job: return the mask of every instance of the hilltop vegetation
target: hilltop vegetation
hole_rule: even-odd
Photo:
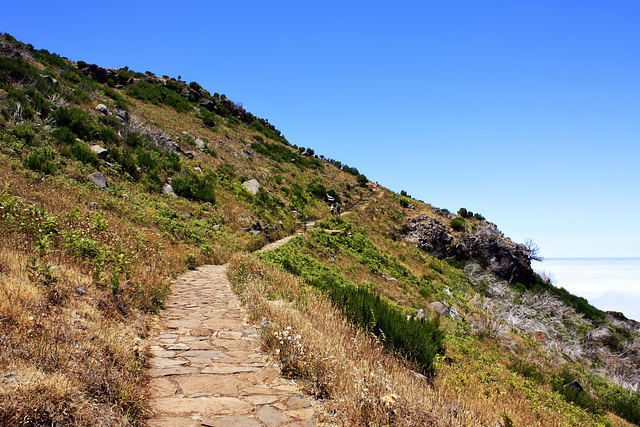
[[[457,215],[383,188],[373,188],[357,169],[317,154],[313,149],[294,146],[274,126],[221,95],[178,79],[72,61],[20,42],[5,34],[0,37],[0,310],[0,422],[4,425],[140,425],[145,420],[145,341],[153,331],[154,316],[161,311],[172,279],[189,267],[230,261],[229,276],[256,323],[261,323],[264,345],[281,363],[283,374],[299,381],[309,393],[324,403],[326,422],[349,425],[496,425],[640,425],[640,352],[638,324],[615,313],[605,313],[530,271],[534,247],[513,243],[481,215],[461,209]],[[272,252],[249,254],[267,243],[295,233],[307,220],[316,220],[316,227]],[[335,200],[350,210],[345,216],[330,216],[328,205]],[[579,387],[565,386],[577,379]],[[255,179],[261,188],[247,184]]]

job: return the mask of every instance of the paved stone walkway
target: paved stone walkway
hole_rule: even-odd
[[[226,266],[207,265],[186,273],[175,281],[166,308],[160,318],[162,333],[152,342],[149,374],[152,379],[150,385],[151,405],[156,415],[147,422],[151,427],[230,426],[315,426],[312,400],[301,393],[295,384],[280,377],[280,369],[275,363],[269,362],[260,348],[261,344],[253,329],[245,322],[245,315],[226,277]]]

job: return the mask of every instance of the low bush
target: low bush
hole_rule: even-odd
[[[461,231],[465,230],[465,227],[466,221],[462,218],[459,217],[454,219],[451,222],[451,228],[455,231]]]
[[[66,127],[77,137],[84,140],[92,140],[97,136],[98,131],[92,117],[88,112],[76,107],[72,107],[68,108],[59,108],[52,112],[52,116],[55,120],[58,127]]]
[[[518,373],[527,378],[534,381],[539,384],[543,384],[545,380],[543,372],[535,365],[524,360],[519,358],[511,363],[509,366],[509,369],[514,372]]]
[[[85,143],[81,141],[76,141],[70,146],[69,150],[72,156],[83,163],[94,165],[98,161],[96,153]]]
[[[207,181],[205,177],[198,176],[191,172],[176,174],[172,180],[172,186],[175,193],[180,196],[199,201],[215,204],[215,195],[213,191],[211,183]]]
[[[592,413],[601,413],[602,411],[595,400],[591,396],[583,390],[569,386],[567,385],[575,380],[575,376],[569,371],[562,371],[553,379],[552,384],[553,390],[563,396],[567,401],[572,402]]]
[[[192,110],[192,105],[183,97],[170,89],[147,82],[143,81],[139,81],[126,87],[126,93],[131,96],[146,102],[150,102],[157,105],[162,104],[167,105],[175,109],[176,111],[184,113]]]
[[[40,149],[32,153],[27,156],[24,162],[25,166],[35,171],[44,173],[45,174],[53,174],[56,170],[56,166],[54,162],[54,152],[49,149]]]

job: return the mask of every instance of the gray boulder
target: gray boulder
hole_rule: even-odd
[[[196,144],[199,149],[204,150],[207,148],[207,144],[202,140],[198,138],[195,141]]]
[[[450,312],[449,311],[444,304],[438,301],[436,301],[431,303],[427,306],[433,310],[437,311],[440,315],[445,316],[450,316]]]
[[[108,188],[108,186],[106,178],[102,173],[94,173],[90,175],[89,174],[88,179],[95,184],[98,188],[103,189],[103,190]]]
[[[261,187],[260,183],[255,179],[250,179],[252,180],[245,181],[243,184],[251,193],[255,195],[260,191]]]
[[[162,188],[164,193],[171,196],[177,196],[174,191],[170,183],[165,183]]]
[[[107,115],[109,112],[109,110],[107,106],[103,104],[98,104],[95,109],[103,114]]]
[[[93,145],[90,147],[92,151],[96,153],[98,159],[104,160],[106,159],[108,154],[108,150],[98,145]]]

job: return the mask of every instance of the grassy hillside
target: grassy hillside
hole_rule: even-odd
[[[327,422],[339,424],[408,425],[613,425],[640,424],[638,388],[640,365],[638,324],[615,314],[602,312],[539,277],[521,274],[502,277],[499,263],[481,252],[489,248],[507,260],[518,255],[520,262],[535,254],[505,238],[480,215],[461,210],[457,215],[372,185],[357,169],[291,144],[274,126],[221,95],[209,93],[198,84],[121,69],[109,70],[81,62],[73,62],[2,35],[0,39],[0,362],[0,424],[142,425],[147,409],[144,372],[146,343],[175,275],[200,264],[230,262],[230,278],[258,324],[262,322],[265,347],[282,363],[283,374],[299,380],[325,406]],[[307,220],[316,220],[316,228],[269,253],[249,254],[267,243],[292,234]],[[446,242],[436,250],[412,240],[425,224]],[[329,215],[330,200],[339,201],[350,212],[340,217]],[[261,190],[250,191],[244,183],[257,179]],[[93,183],[98,173],[107,181],[104,189]],[[585,391],[564,386],[577,379]]]

